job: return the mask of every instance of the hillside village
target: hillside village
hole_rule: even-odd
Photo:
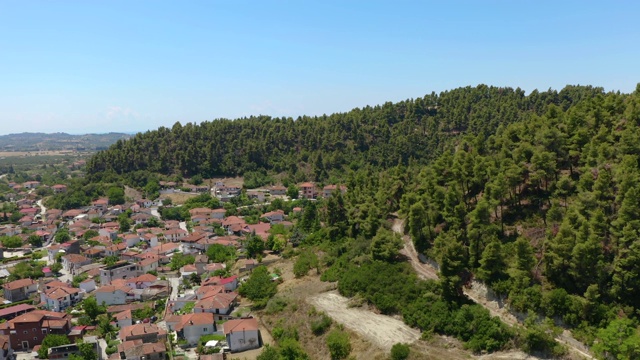
[[[250,190],[217,182],[212,186],[160,182],[160,197],[154,201],[140,197],[115,205],[106,197],[96,199],[88,206],[67,210],[47,209],[35,190],[48,186],[36,181],[29,181],[21,184],[9,183],[11,191],[3,196],[14,205],[14,211],[1,213],[0,237],[4,246],[0,252],[3,264],[0,268],[3,292],[0,316],[0,359],[29,358],[46,353],[50,359],[65,359],[84,350],[76,341],[87,344],[103,359],[165,359],[166,354],[185,354],[186,358],[223,359],[225,354],[260,348],[263,344],[259,323],[252,313],[250,303],[239,294],[239,288],[257,266],[277,261],[289,238],[281,235],[290,231],[303,213],[304,204],[317,198],[331,196],[335,191],[346,192],[346,187],[339,185],[318,186],[308,182],[297,185],[299,200],[292,201],[285,186],[274,186],[264,189]],[[209,202],[186,205],[171,204],[168,194],[186,194]],[[48,335],[65,335],[71,343],[42,348]],[[234,206],[227,206],[234,197],[244,197],[243,209],[250,209],[252,215],[246,216]],[[49,186],[53,194],[63,194],[68,190],[64,184]],[[171,219],[177,210],[183,214],[189,206],[187,219]],[[278,282],[281,276],[276,272],[269,274],[269,281]],[[106,322],[95,316],[106,313]]]

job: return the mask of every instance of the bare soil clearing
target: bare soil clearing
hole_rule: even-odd
[[[360,334],[372,343],[375,343],[382,348],[389,351],[394,344],[399,342],[410,344],[414,342],[420,338],[420,332],[416,329],[409,327],[400,320],[387,316],[376,314],[370,311],[357,308],[348,308],[349,299],[338,294],[337,291],[322,293],[307,300],[319,309],[325,312],[336,321],[340,322],[347,328]]]
[[[172,204],[179,205],[183,204],[189,199],[198,196],[198,194],[190,193],[178,192],[180,193],[161,194],[161,198],[167,198],[171,199],[172,203]]]

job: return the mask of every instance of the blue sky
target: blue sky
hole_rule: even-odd
[[[560,89],[567,84],[590,84],[631,93],[639,81],[640,26],[636,26],[640,8],[639,2],[541,1],[139,1],[21,1],[0,0],[0,134],[29,131],[82,133],[115,131],[136,132],[181,123],[263,114],[275,116],[322,115],[385,102],[419,97],[429,93],[480,83],[533,90]]]

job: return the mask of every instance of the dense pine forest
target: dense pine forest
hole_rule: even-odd
[[[310,206],[325,226],[301,225],[301,246],[323,248],[324,280],[338,280],[340,292],[349,296],[359,294],[383,312],[401,314],[406,322],[425,331],[454,335],[464,340],[473,351],[499,350],[513,344],[526,349],[561,356],[549,333],[554,326],[568,327],[600,357],[631,359],[640,357],[640,187],[640,85],[633,94],[607,93],[601,87],[569,86],[560,91],[535,92],[483,86],[456,89],[411,100],[320,117],[282,118],[256,117],[172,126],[141,134],[97,154],[88,162],[88,180],[97,182],[121,179],[141,188],[149,178],[262,174],[264,180],[277,175],[288,181],[344,182],[348,188],[347,194]],[[529,315],[527,333],[512,333],[465,299],[461,289],[474,277],[485,282],[516,311]],[[397,240],[388,229],[390,213],[401,217],[418,250],[440,263],[440,282],[421,282],[396,255]]]

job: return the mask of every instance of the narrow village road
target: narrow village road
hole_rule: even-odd
[[[400,219],[395,219],[392,227],[393,231],[401,235],[404,243],[404,247],[401,251],[402,254],[408,257],[412,266],[421,278],[438,280],[438,270],[431,265],[420,260],[419,256],[410,237],[404,234],[404,221]],[[487,298],[485,294],[481,291],[474,291],[471,289],[464,288],[463,293],[473,301],[487,309],[492,315],[497,317],[510,326],[518,326],[522,324],[514,315],[510,313],[505,304],[500,304]],[[554,339],[565,346],[573,353],[587,359],[595,359],[589,352],[588,348],[583,344],[574,338],[568,330],[565,330]]]

